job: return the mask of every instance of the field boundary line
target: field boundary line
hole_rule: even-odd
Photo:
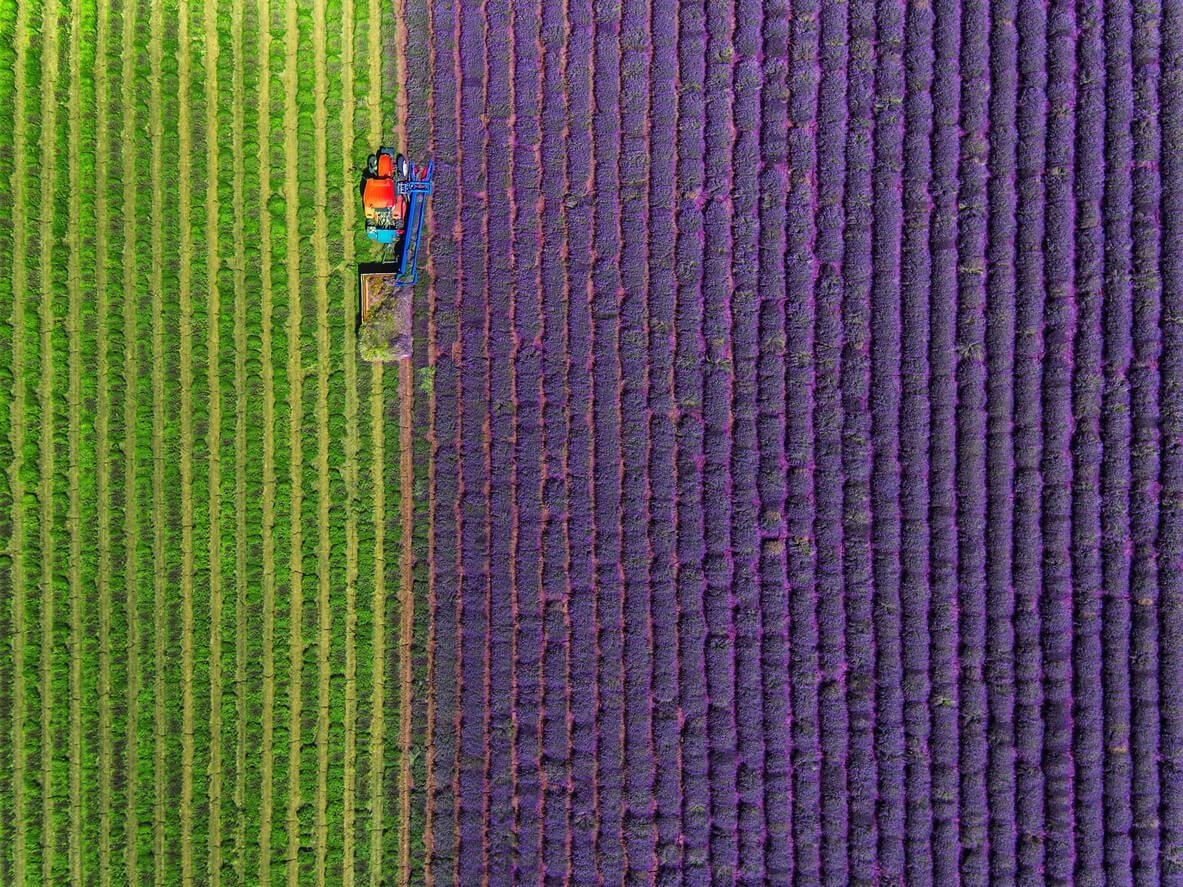
[[[245,879],[246,825],[246,657],[247,620],[245,595],[247,588],[246,565],[246,385],[245,381],[246,339],[246,299],[244,230],[246,209],[244,203],[245,178],[244,135],[244,0],[233,0],[231,7],[232,75],[233,232],[233,257],[235,380],[235,708],[236,715],[234,807],[237,811],[234,832],[235,873],[240,880]],[[215,869],[211,853],[211,884],[216,887],[220,879],[220,865]],[[214,741],[221,743],[220,730]],[[211,713],[214,707],[211,692]],[[211,821],[211,836],[215,822]]]
[[[12,371],[13,375],[12,417],[9,432],[14,462],[6,468],[12,493],[12,536],[8,548],[12,559],[13,593],[13,650],[14,716],[10,725],[13,760],[13,799],[14,815],[13,874],[17,884],[26,881],[25,802],[26,755],[24,728],[27,720],[24,667],[26,640],[25,562],[23,454],[25,439],[25,298],[28,285],[27,260],[27,150],[25,129],[27,110],[25,90],[28,44],[27,4],[19,3],[15,25],[13,172],[10,180],[13,194],[13,300],[11,318],[13,333]]]
[[[163,431],[164,411],[163,334],[163,197],[161,186],[163,160],[162,77],[162,0],[152,0],[150,14],[150,63],[152,78],[149,102],[149,123],[151,143],[151,303],[152,401],[152,527],[154,624],[153,629],[154,671],[154,760],[153,857],[154,880],[162,884],[165,876],[165,750],[166,716],[163,673],[165,660],[164,551],[164,450]]]
[[[208,541],[210,614],[209,619],[209,785],[208,794],[209,828],[207,843],[209,883],[215,887],[221,883],[221,813],[223,782],[222,741],[222,618],[224,603],[221,533],[221,440],[222,400],[220,370],[220,330],[221,296],[217,278],[219,261],[219,142],[218,121],[219,99],[218,65],[220,50],[214,2],[206,2],[204,9],[205,66],[206,218],[206,283],[208,290],[207,318],[208,456]],[[235,131],[235,189],[240,194],[241,122],[240,94],[235,94],[234,114],[239,127]],[[187,677],[192,681],[192,611],[190,602],[188,609],[190,631],[186,633],[189,650]],[[240,206],[236,203],[235,235],[236,245],[241,235],[238,225]],[[243,271],[240,260],[234,270],[236,285]],[[245,509],[242,502],[236,502],[240,522]],[[241,16],[241,3],[236,0],[235,9]],[[191,732],[187,731],[187,741],[192,749]],[[239,389],[236,360],[236,394]]]
[[[192,150],[190,110],[190,48],[188,3],[179,5],[178,45],[178,115],[179,227],[180,397],[180,460],[182,535],[181,551],[182,633],[181,669],[182,697],[182,742],[180,822],[181,828],[181,879],[185,885],[193,882],[192,831],[194,732],[193,666],[193,576],[194,572],[193,505],[192,379],[193,325],[192,284],[193,241],[191,212]],[[216,301],[216,281],[208,281],[212,297]]]
[[[347,341],[344,350],[345,400],[345,483],[347,496],[346,539],[346,581],[344,757],[342,887],[353,887],[355,879],[356,756],[357,690],[357,654],[356,645],[358,558],[358,455],[359,447],[357,369],[357,354],[352,341]],[[342,0],[342,46],[341,69],[342,93],[342,178],[343,312],[349,330],[357,307],[351,276],[355,261],[355,191],[351,184],[352,155],[354,147],[354,61],[355,17],[353,0]]]
[[[135,331],[138,312],[136,230],[136,179],[134,173],[137,140],[134,135],[134,102],[131,97],[135,68],[136,5],[131,4],[123,11],[121,37],[122,64],[121,73],[121,151],[123,235],[122,261],[123,307],[124,445],[125,468],[124,485],[124,577],[126,596],[125,610],[128,623],[128,683],[126,692],[127,726],[125,734],[125,777],[127,796],[124,827],[125,877],[129,883],[138,883],[138,842],[137,787],[139,760],[138,736],[139,724],[138,699],[141,679],[139,656],[138,594],[139,540],[136,433],[138,358],[139,341]]]
[[[263,580],[262,585],[263,635],[262,642],[263,658],[261,786],[258,875],[260,883],[271,884],[270,865],[273,807],[273,747],[275,688],[274,640],[275,576],[274,506],[276,489],[274,428],[275,412],[274,370],[272,364],[272,274],[271,224],[268,205],[271,199],[270,176],[270,0],[258,0],[258,33],[257,38],[259,57],[258,133],[261,321],[262,378],[264,395],[262,512],[263,516]]]
[[[286,874],[289,887],[299,887],[301,739],[303,642],[302,623],[303,599],[303,532],[302,528],[303,492],[302,478],[303,370],[300,346],[301,310],[298,211],[298,174],[294,169],[298,152],[298,131],[296,97],[298,86],[297,55],[298,49],[297,0],[285,0],[284,154],[286,161],[284,180],[287,291],[289,300],[287,332],[290,421],[289,425],[290,539],[290,562],[289,641],[290,675],[288,798],[286,816]]]
[[[71,882],[80,883],[82,879],[82,831],[81,650],[82,640],[81,619],[81,562],[82,554],[79,462],[81,442],[81,323],[80,310],[81,286],[79,217],[82,211],[80,189],[81,116],[79,109],[81,90],[81,63],[79,46],[82,26],[80,0],[72,0],[69,58],[70,93],[76,99],[68,104],[68,150],[74,161],[70,165],[68,175],[70,192],[67,237],[68,312],[67,323],[68,353],[68,499],[67,522],[69,538],[68,577],[70,616],[69,691],[69,826],[68,859]]]
[[[329,564],[330,559],[328,454],[329,450],[328,365],[330,358],[327,282],[330,274],[326,243],[328,226],[324,199],[327,192],[326,24],[325,0],[314,0],[312,16],[313,30],[314,108],[313,119],[316,199],[313,242],[316,274],[317,328],[317,398],[316,402],[318,505],[317,511],[318,555],[317,561],[318,659],[317,721],[316,732],[317,785],[315,802],[316,856],[315,872],[317,887],[324,887],[328,838],[327,803],[328,756],[330,713],[330,658],[332,635]]]
[[[113,752],[111,714],[110,634],[112,611],[111,586],[110,481],[110,448],[109,431],[110,413],[108,320],[109,302],[107,265],[109,246],[108,238],[110,221],[107,195],[110,146],[107,141],[109,125],[107,56],[110,25],[110,9],[107,3],[98,3],[95,79],[96,108],[95,205],[96,219],[95,250],[96,257],[97,375],[97,410],[95,431],[97,442],[98,575],[99,609],[99,665],[98,688],[99,724],[99,879],[102,887],[111,885],[111,803]]]
[[[52,285],[48,270],[53,267],[53,244],[56,114],[56,83],[58,75],[58,20],[51,9],[43,21],[41,88],[41,205],[44,210],[40,219],[39,246],[40,251],[39,302],[41,372],[37,387],[39,402],[39,531],[41,554],[41,571],[39,586],[42,602],[39,614],[41,633],[39,655],[42,818],[41,828],[42,880],[53,883],[53,761],[51,729],[52,699],[52,658],[54,605],[53,572],[53,492],[54,456],[52,399],[53,385],[52,333],[53,323]]]
[[[410,752],[412,720],[411,687],[413,676],[410,658],[414,631],[413,547],[414,477],[412,445],[412,422],[414,391],[413,356],[406,356],[399,361],[399,415],[401,547],[399,589],[399,764],[398,785],[399,807],[398,840],[398,886],[407,887],[410,877]],[[401,151],[407,152],[408,97],[405,86],[408,35],[406,24],[406,0],[396,0],[395,30],[396,114],[397,139]]]

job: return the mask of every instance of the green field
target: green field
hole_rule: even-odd
[[[389,883],[417,879],[422,853],[418,756],[402,760],[400,697],[400,655],[399,568],[403,542],[400,514],[398,372],[361,362],[353,346],[356,261],[373,253],[360,233],[357,182],[366,155],[395,132],[393,9],[374,0],[264,0],[40,3],[8,0],[0,4],[0,459],[0,535],[5,542],[0,578],[0,883]],[[424,442],[416,436],[414,484],[426,484]],[[415,644],[414,674],[422,681],[422,643]],[[411,796],[411,819],[400,816],[400,793]]]

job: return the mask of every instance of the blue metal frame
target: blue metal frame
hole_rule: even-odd
[[[408,221],[402,244],[402,254],[398,263],[399,275],[396,286],[413,286],[417,281],[418,272],[417,257],[419,248],[424,211],[424,199],[433,192],[433,160],[429,160],[423,178],[415,179],[413,166],[410,180],[396,183],[396,193],[407,196],[409,201]],[[407,280],[408,259],[411,277]]]

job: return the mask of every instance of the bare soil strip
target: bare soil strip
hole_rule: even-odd
[[[110,221],[107,195],[110,146],[107,141],[109,126],[107,59],[111,9],[104,3],[98,6],[95,79],[96,115],[95,199],[96,227],[95,231],[97,343],[97,400],[95,429],[97,470],[96,493],[98,516],[99,667],[98,686],[99,743],[98,771],[99,789],[98,805],[99,831],[98,865],[100,885],[107,887],[111,884],[111,807],[113,755],[111,697],[111,624],[112,612],[111,583],[110,472],[111,450],[109,435],[110,411],[108,319],[109,314],[108,271],[108,238]]]
[[[259,209],[261,348],[264,401],[263,444],[263,581],[262,586],[263,628],[263,663],[261,767],[262,796],[260,804],[258,880],[269,885],[273,805],[273,740],[275,692],[274,629],[275,599],[275,452],[274,431],[275,409],[274,373],[271,360],[272,347],[271,234],[269,203],[271,198],[270,141],[270,0],[258,0],[258,32],[259,95],[258,118]]]
[[[23,459],[25,440],[25,298],[28,285],[27,262],[28,247],[26,202],[27,198],[26,98],[25,87],[28,47],[28,13],[26,4],[18,4],[15,25],[13,172],[11,181],[13,194],[13,301],[11,319],[13,333],[12,372],[14,378],[10,433],[13,461],[7,470],[12,497],[12,536],[9,549],[13,563],[13,718],[10,726],[13,761],[13,787],[14,839],[12,851],[13,876],[16,883],[26,883],[26,863],[25,781],[26,771],[25,725],[28,719],[25,689],[26,611],[25,565],[22,553],[25,549]]]
[[[219,242],[218,162],[221,147],[218,126],[219,87],[218,80],[219,47],[216,3],[207,2],[204,11],[205,50],[206,234],[207,325],[208,445],[208,542],[210,610],[209,621],[209,768],[208,799],[209,830],[207,843],[209,884],[220,885],[223,774],[222,751],[222,613],[224,605],[221,548],[221,399],[219,318],[221,311],[220,294],[217,281]],[[241,107],[236,100],[234,113],[239,126],[235,131],[236,196],[241,195]],[[235,235],[240,239],[241,201],[236,203]],[[237,23],[241,30],[241,3],[236,3]],[[188,674],[191,678],[191,636],[186,632],[190,653]],[[236,284],[241,274],[242,264],[240,260],[236,265]],[[238,341],[239,319],[236,313],[236,346]],[[243,502],[237,502],[240,517],[244,511]],[[241,362],[241,354],[236,351],[236,365]],[[192,619],[191,601],[186,609]],[[236,372],[236,392],[240,391]]]
[[[288,797],[286,819],[287,838],[286,865],[287,882],[292,887],[297,887],[299,878],[301,741],[303,639],[302,632],[303,586],[302,478],[303,374],[299,344],[301,309],[300,303],[298,205],[297,178],[294,171],[298,149],[297,129],[298,51],[297,1],[286,0],[285,68],[283,76],[284,90],[284,155],[288,166],[284,184],[287,238],[286,274],[289,303],[287,336],[288,354],[290,475],[290,571],[291,587],[289,607],[290,619],[289,644],[290,668]]]
[[[40,624],[41,630],[39,666],[41,710],[40,717],[41,797],[41,846],[42,880],[49,884],[54,881],[53,862],[54,790],[52,777],[53,751],[51,728],[53,698],[52,663],[54,609],[53,566],[53,477],[54,473],[52,332],[55,322],[53,316],[53,287],[49,272],[54,266],[53,211],[42,212],[39,236],[40,245],[39,304],[41,369],[38,384],[40,438],[38,499],[41,560],[40,592],[41,598]],[[58,75],[58,24],[56,15],[48,14],[42,23],[41,118],[41,207],[48,208],[54,206],[56,144],[56,83]]]
[[[327,234],[328,224],[324,200],[318,200],[314,218],[314,240],[317,311],[317,399],[316,404],[318,503],[318,547],[317,570],[318,594],[318,707],[316,737],[317,759],[317,785],[315,815],[316,839],[316,884],[321,887],[325,884],[326,857],[328,844],[328,753],[329,749],[331,621],[330,600],[329,480],[328,473],[329,427],[328,398],[329,333],[327,285],[330,273],[327,251]],[[312,16],[313,25],[315,169],[315,191],[319,196],[327,193],[327,110],[325,0],[316,0]]]
[[[179,8],[179,22],[177,58],[179,83],[178,150],[180,246],[179,279],[180,341],[180,399],[181,457],[180,462],[182,530],[181,552],[182,630],[181,672],[182,692],[182,740],[180,820],[181,826],[181,878],[186,885],[193,882],[192,840],[193,818],[194,705],[193,690],[194,643],[193,638],[193,576],[194,572],[193,531],[193,463],[192,440],[193,408],[192,330],[193,324],[192,285],[193,239],[191,221],[192,148],[190,110],[189,5],[182,3]],[[216,300],[215,281],[209,280],[211,299]]]
[[[69,707],[69,834],[68,855],[70,878],[74,884],[82,881],[82,789],[81,690],[82,610],[80,475],[79,466],[81,443],[81,283],[79,218],[81,214],[80,173],[81,121],[78,100],[69,104],[68,144],[70,156],[76,160],[70,164],[68,178],[70,185],[67,268],[69,305],[67,323],[68,349],[68,504],[67,521],[69,537],[68,578],[70,608]],[[79,0],[73,0],[71,7],[72,32],[70,37],[69,72],[71,96],[81,96],[81,64],[79,47],[82,19]]]

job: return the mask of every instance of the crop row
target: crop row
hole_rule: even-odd
[[[939,883],[1109,874],[1115,880],[1176,874],[1179,828],[1176,576],[1175,349],[1177,230],[1168,208],[1180,183],[1168,154],[1178,135],[1177,23],[1149,3],[1118,11],[1096,3],[722,3],[502,2],[408,6],[427,70],[412,77],[428,121],[413,137],[435,160],[440,187],[432,201],[427,358],[431,379],[430,641],[428,648],[427,875],[433,883],[518,881],[636,883],[714,880]]]

